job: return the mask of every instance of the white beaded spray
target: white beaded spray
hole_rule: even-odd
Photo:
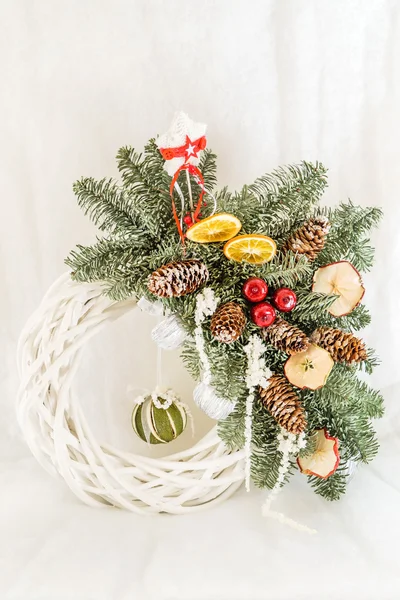
[[[216,298],[214,292],[211,288],[206,288],[198,294],[196,299],[195,320],[196,326],[194,334],[195,344],[203,370],[202,381],[194,388],[193,396],[195,403],[211,418],[218,420],[226,418],[234,409],[235,403],[224,398],[220,398],[211,384],[211,366],[205,348],[202,325],[206,317],[210,316],[214,313],[219,302],[219,298]]]
[[[305,435],[303,432],[297,436],[289,432],[282,427],[277,437],[279,443],[277,451],[282,453],[282,457],[278,473],[278,477],[274,486],[268,496],[262,507],[262,512],[263,516],[272,518],[293,528],[311,534],[316,533],[316,530],[308,527],[290,518],[286,517],[283,513],[271,510],[271,504],[281,490],[286,476],[290,467],[290,459],[291,455],[297,455],[300,450],[306,446]]]
[[[265,345],[257,335],[253,335],[244,349],[247,356],[246,383],[248,390],[248,395],[246,401],[245,432],[245,483],[246,491],[250,491],[251,455],[252,425],[252,413],[256,389],[259,385],[264,388],[268,387],[268,380],[272,373],[267,367],[265,361],[262,357],[266,349]]]

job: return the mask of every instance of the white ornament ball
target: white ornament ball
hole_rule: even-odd
[[[140,309],[150,315],[155,316],[159,316],[163,314],[164,308],[162,302],[158,301],[153,301],[151,302],[144,297],[141,297],[137,304]]]
[[[201,381],[194,389],[193,396],[196,405],[208,415],[211,419],[220,420],[225,418],[235,409],[235,402],[233,402],[224,398],[220,398],[216,393],[215,389],[211,385]]]
[[[172,314],[162,321],[152,330],[151,334],[152,340],[161,348],[165,350],[171,350],[179,348],[184,342],[187,337],[187,333],[183,328],[178,318]]]

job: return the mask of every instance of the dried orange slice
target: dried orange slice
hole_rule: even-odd
[[[274,256],[276,252],[276,245],[273,239],[267,236],[256,234],[251,234],[247,235],[242,235],[235,237],[226,243],[223,250],[224,253],[227,258],[239,262],[247,262],[253,264],[262,264],[270,261]]]
[[[202,243],[220,242],[229,240],[235,236],[240,230],[242,225],[239,219],[233,215],[228,213],[217,213],[196,223],[189,228],[186,234],[187,238],[193,242]]]

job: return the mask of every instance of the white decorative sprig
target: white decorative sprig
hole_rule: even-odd
[[[279,443],[278,450],[282,455],[282,457],[278,472],[278,476],[274,486],[270,492],[265,502],[262,507],[262,512],[263,516],[273,518],[298,530],[313,534],[317,531],[301,524],[296,521],[285,516],[283,513],[271,510],[271,504],[281,490],[286,476],[290,467],[290,461],[291,455],[297,455],[300,450],[306,446],[305,435],[303,432],[297,436],[289,432],[282,427],[277,437]]]
[[[195,320],[196,326],[194,334],[195,344],[199,357],[203,372],[201,381],[196,387],[193,394],[193,398],[198,407],[206,413],[209,417],[217,420],[226,418],[235,408],[235,402],[219,396],[211,383],[212,378],[210,361],[205,350],[205,343],[203,333],[202,325],[206,317],[214,314],[220,300],[215,297],[214,291],[210,288],[206,288],[196,297]]]
[[[203,369],[203,382],[209,384],[211,380],[211,368],[209,360],[205,350],[205,345],[202,328],[202,324],[207,316],[210,316],[214,313],[219,302],[219,298],[216,298],[214,291],[210,288],[206,288],[198,294],[196,299],[195,320],[196,326],[194,334],[195,339],[195,343]]]
[[[272,373],[266,365],[265,361],[262,357],[266,349],[265,344],[257,335],[253,335],[244,349],[247,359],[247,365],[245,381],[248,389],[248,393],[246,401],[245,430],[245,442],[244,446],[245,454],[245,483],[246,491],[250,491],[251,457],[252,423],[252,414],[256,388],[260,386],[264,388],[268,387],[268,380]]]
[[[157,408],[166,410],[174,403],[180,403],[181,401],[179,396],[170,388],[165,389],[158,386],[151,392],[147,392],[144,394],[139,395],[134,399],[134,403],[139,405],[144,403],[147,399],[151,398],[154,404]]]

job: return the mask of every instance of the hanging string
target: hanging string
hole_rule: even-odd
[[[156,387],[161,389],[162,387],[163,376],[162,375],[162,350],[161,346],[157,345],[156,369]],[[160,316],[158,319],[158,323],[159,325],[162,320]]]
[[[185,210],[185,199],[182,191],[178,183],[176,181],[175,188],[181,201],[181,211],[180,222],[181,230],[183,227],[183,217]]]
[[[193,219],[193,201],[191,184],[189,171],[187,169],[186,172],[186,177],[188,189],[189,199],[190,208],[190,212]]]
[[[160,346],[157,346],[157,357],[156,378],[156,383],[157,387],[162,388],[162,379],[163,381],[162,372],[162,350]]]
[[[182,220],[183,214],[185,211],[185,201],[183,193],[177,181],[175,184],[175,189],[177,192],[181,200],[181,216],[180,221],[182,227]],[[213,207],[211,212],[209,216],[210,216],[214,215],[217,209],[217,201],[215,195],[204,187],[203,188],[204,194],[208,196],[212,199],[213,203]],[[201,183],[194,177],[195,180],[198,185],[201,186]]]

